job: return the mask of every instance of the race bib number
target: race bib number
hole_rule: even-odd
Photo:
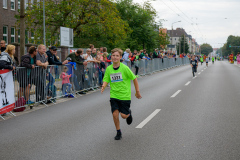
[[[121,72],[119,73],[110,74],[111,80],[112,83],[119,82],[123,81]]]
[[[192,65],[195,65],[196,64],[194,60],[192,63]]]

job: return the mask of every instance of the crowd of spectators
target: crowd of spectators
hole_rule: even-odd
[[[15,49],[15,45],[5,45],[5,41],[1,40],[0,69],[5,69],[16,70],[16,78],[19,83],[18,98],[24,97],[26,104],[33,104],[34,102],[30,100],[30,92],[32,85],[35,85],[35,102],[42,102],[46,103],[47,100],[57,96],[52,93],[56,88],[54,84],[56,79],[62,79],[62,95],[65,97],[75,97],[71,94],[70,90],[74,88],[80,94],[86,94],[83,88],[91,88],[92,85],[98,83],[98,87],[102,85],[102,81],[106,67],[111,63],[111,53],[108,53],[106,47],[95,48],[93,44],[90,44],[88,50],[87,48],[85,54],[83,49],[79,49],[75,52],[70,53],[62,63],[57,55],[57,48],[54,46],[49,47],[49,51],[46,51],[46,46],[41,44],[38,47],[32,46],[28,49],[28,53],[22,56],[20,62],[19,67],[24,67],[24,69],[16,69],[16,60],[14,57]],[[138,51],[134,49],[133,53],[130,49],[126,49],[123,54],[121,61],[124,64],[130,66],[135,67],[135,73],[137,76],[139,69],[139,61],[144,60],[151,60],[155,58],[177,58],[176,54],[169,51],[165,52],[161,50],[156,49],[148,54],[146,49]],[[181,58],[191,55],[183,53],[178,56]],[[53,77],[53,72],[47,71],[51,66],[55,77]],[[95,81],[97,76],[98,82]]]

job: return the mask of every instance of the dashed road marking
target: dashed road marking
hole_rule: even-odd
[[[203,72],[205,70],[200,70]]]
[[[202,72],[197,73],[200,75],[201,73]]]
[[[143,126],[147,124],[154,116],[156,116],[157,113],[161,111],[161,109],[157,109],[143,121],[135,128],[143,128]]]
[[[178,91],[174,93],[171,97],[172,98],[176,97],[181,91],[182,90],[178,90]]]
[[[192,81],[188,81],[185,85],[186,86],[188,86],[191,82]]]

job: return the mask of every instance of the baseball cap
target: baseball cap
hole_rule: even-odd
[[[57,47],[53,46],[49,49],[56,50],[57,50]]]

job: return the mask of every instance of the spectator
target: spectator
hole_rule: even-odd
[[[99,49],[101,54],[105,53],[103,51],[103,47],[100,47]]]
[[[33,71],[36,65],[36,61],[37,49],[35,46],[31,46],[28,51],[28,54],[22,56],[21,59],[20,67],[25,67],[28,69],[24,70],[22,68],[18,70],[20,72],[16,73],[19,75],[17,75],[20,87],[19,94],[18,93],[18,98],[22,97],[24,91],[25,95],[26,104],[31,104],[35,103],[30,100],[29,99],[30,93],[30,89],[33,81],[33,77],[35,77],[36,76]],[[25,71],[26,71],[26,73],[22,73]]]
[[[71,77],[71,73],[69,76],[67,73],[68,67],[66,66],[64,66],[63,71],[61,74],[61,76],[60,76],[62,80],[62,95],[64,95],[66,97],[74,97],[73,94],[70,94],[70,89],[72,88],[72,84],[70,84],[69,78]],[[67,89],[67,93],[66,91]]]
[[[1,50],[0,48],[1,52],[4,52],[6,49],[6,42],[3,40],[1,40],[0,44]]]
[[[46,53],[48,57],[48,61],[49,65],[64,65],[68,63],[68,60],[66,60],[62,62],[59,61],[56,56],[57,52],[57,48],[55,46],[51,46],[53,47],[50,47],[48,51]]]
[[[155,51],[153,53],[153,58],[158,58],[157,49],[155,49]]]
[[[46,71],[47,68],[49,63],[48,62],[48,58],[46,54],[46,49],[45,45],[41,44],[38,47],[38,52],[36,56],[36,65],[40,67],[38,69],[37,67],[37,72],[35,77],[35,81],[34,81],[36,88],[36,102],[43,102],[45,99],[45,87],[44,82],[44,78]],[[46,97],[49,98],[51,97]]]
[[[1,53],[0,60],[0,69],[7,69],[14,70],[16,66],[14,61],[15,47],[14,45],[8,45],[5,51]]]
[[[92,52],[94,48],[94,45],[93,44],[89,44],[89,48],[90,48]]]
[[[91,56],[94,58],[96,58],[97,55],[96,48],[93,48],[91,51]]]
[[[71,59],[71,61],[77,63],[75,64],[83,65],[87,65],[87,62],[84,62],[83,51],[82,49],[79,49],[75,52],[73,52],[69,54],[66,58],[66,60],[69,56]]]
[[[94,67],[93,65],[95,61],[96,63],[95,57],[94,59],[91,55],[91,50],[90,48],[86,50],[87,54],[85,57],[85,61],[89,64],[87,64],[87,69],[89,73],[88,78],[89,76],[88,83],[88,88],[92,87],[93,74],[95,73]]]
[[[122,63],[128,66],[128,62],[130,61],[129,58],[129,53],[131,52],[130,49],[126,49],[126,50],[123,55],[122,60],[123,58],[123,62]]]
[[[74,74],[72,74],[72,77],[75,89],[77,90],[81,90],[83,89],[84,77],[84,66],[88,65],[87,64],[87,62],[84,62],[84,58],[83,51],[82,49],[79,49],[75,52],[73,52],[68,55],[66,59],[71,59],[71,62],[68,62],[72,64],[73,63],[77,64],[77,70],[79,71]],[[85,92],[81,91],[77,92],[80,94],[86,94]],[[67,68],[70,70],[71,69],[72,71],[72,66],[71,68]],[[80,82],[80,86],[79,84]],[[71,79],[70,80],[71,82]]]
[[[59,61],[59,57],[57,57],[57,48],[55,46],[51,46],[53,47],[50,47],[48,51],[46,53],[48,57],[49,66],[50,65],[56,65],[54,66],[53,66],[55,71],[55,79],[59,79],[59,72],[58,65],[64,65],[68,63],[68,60],[66,60],[62,62]],[[54,81],[55,81],[50,73],[48,78],[50,79],[46,79],[50,82],[51,82],[47,87],[50,85],[53,85]]]
[[[149,57],[152,61],[153,58],[153,54],[154,53],[150,52]]]

